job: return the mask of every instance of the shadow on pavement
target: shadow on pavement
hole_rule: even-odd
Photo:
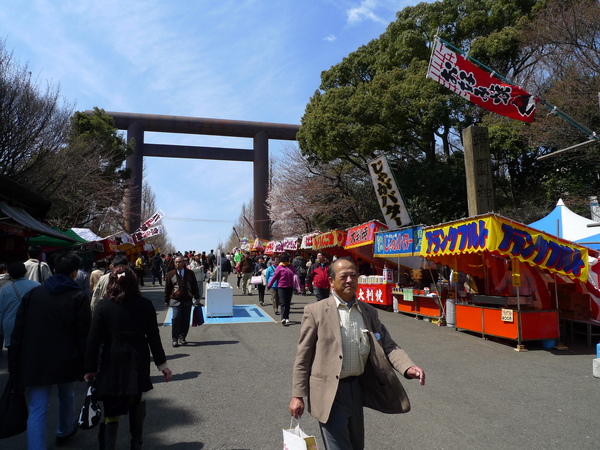
[[[177,381],[181,381],[186,380],[198,378],[202,372],[198,372],[190,371],[192,372],[179,373],[173,374],[172,377],[171,382]],[[156,384],[164,382],[164,375],[152,375],[151,378],[152,384]]]
[[[193,346],[206,346],[225,345],[238,344],[241,342],[234,340],[230,341],[226,341],[222,340],[224,341],[206,341],[194,343]],[[190,345],[188,342],[188,346]]]

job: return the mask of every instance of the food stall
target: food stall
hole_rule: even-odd
[[[458,273],[466,274],[473,279],[473,291],[463,298],[458,297],[455,311],[456,328],[480,333],[484,337],[489,335],[517,341],[517,350],[524,350],[523,342],[533,340],[553,342],[560,338],[558,300],[550,290],[552,284],[563,278],[585,283],[588,276],[588,249],[573,243],[539,231],[495,214],[487,214],[422,229],[423,239],[420,253],[423,257],[451,268],[456,275],[452,281],[458,289]]]
[[[422,226],[417,226],[377,233],[375,237],[374,256],[385,261],[392,261],[396,259],[398,267],[397,280],[391,284],[386,284],[386,295],[389,290],[388,304],[391,304],[394,312],[408,313],[420,318],[441,319],[444,315],[445,299],[438,295],[439,289],[432,288],[428,282],[426,287],[422,285],[423,266],[428,264],[420,255],[422,235]]]
[[[357,298],[368,303],[383,306],[388,306],[392,304],[391,290],[393,281],[391,274],[391,269],[388,270],[385,266],[385,262],[378,260],[374,257],[374,245],[376,233],[382,230],[387,230],[387,226],[376,220],[371,221],[351,228],[347,230],[344,248],[355,260],[362,259],[365,265],[370,267],[374,266],[377,270],[364,270],[365,273],[359,277],[359,282],[357,294]],[[359,272],[363,272],[359,266]],[[381,273],[384,275],[377,275]]]
[[[338,230],[332,230],[312,237],[312,247],[314,251],[321,251],[324,253],[338,257],[348,256],[350,254],[343,248],[346,238],[346,231]]]
[[[300,249],[305,251],[309,251],[313,249],[313,238],[321,233],[320,231],[316,231],[302,236],[301,242]]]

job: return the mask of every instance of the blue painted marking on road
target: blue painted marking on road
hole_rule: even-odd
[[[212,317],[210,318],[206,316],[206,307],[202,307],[204,318],[206,324],[219,324],[242,323],[273,322],[277,322],[266,313],[266,312],[256,305],[233,305],[233,317]],[[164,323],[163,321],[163,326],[171,326],[172,318],[172,308],[169,308]]]

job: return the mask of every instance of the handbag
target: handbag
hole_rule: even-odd
[[[299,420],[292,418],[289,429],[283,429],[283,448],[286,450],[318,450],[315,436],[309,436],[301,430]],[[297,421],[297,426],[291,428],[295,419]]]
[[[93,428],[99,424],[102,412],[100,407],[96,399],[94,382],[94,378],[88,382],[87,393],[82,407],[79,416],[78,424],[80,429],[84,430],[88,430]]]
[[[24,390],[19,388],[16,378],[10,374],[0,401],[0,438],[6,438],[23,433],[27,429],[28,409],[26,400]]]
[[[263,280],[261,275],[253,275],[251,278],[251,284],[256,285],[261,285],[263,284]]]
[[[201,325],[205,323],[202,308],[201,306],[194,306],[192,318],[192,327],[200,326]]]

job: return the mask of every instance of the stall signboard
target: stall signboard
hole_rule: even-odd
[[[489,214],[423,229],[423,240],[420,255],[435,260],[436,256],[457,255],[487,251],[509,258],[516,258],[524,262],[586,283],[588,275],[588,249],[584,247],[534,229],[494,214]]]
[[[122,248],[120,249],[125,249],[132,246],[136,246],[134,240],[132,236],[124,231],[111,235],[106,238],[114,241],[116,246]]]
[[[343,247],[346,237],[346,232],[339,230],[331,230],[333,231],[326,232],[313,237],[313,249],[316,250],[327,248],[336,247]]]
[[[80,252],[88,252],[95,251],[93,252],[103,253],[105,249],[105,247],[103,243],[99,241],[95,241],[97,242],[90,242],[82,244],[79,249]]]
[[[109,253],[114,253],[118,250],[116,241],[113,239],[105,239],[104,242],[104,248],[105,246],[104,252]]]
[[[252,246],[252,250],[259,251],[263,251],[265,250],[265,246],[270,242],[264,239],[256,238]]]
[[[298,249],[298,238],[296,237],[288,237],[290,238],[286,238],[281,241],[282,245],[282,251],[297,251]]]
[[[386,223],[390,229],[410,224],[412,220],[406,207],[401,193],[385,156],[381,156],[368,162],[368,166],[378,201]]]
[[[300,248],[303,249],[312,249],[313,245],[313,237],[321,233],[319,232],[315,232],[317,233],[313,233],[303,236],[302,239]]]
[[[374,243],[375,235],[377,232],[388,229],[388,227],[379,221],[375,220],[349,229],[348,229],[345,241],[344,248],[349,249]]]
[[[367,285],[359,285],[356,296],[358,300],[364,301],[368,303],[385,304],[385,285]]]
[[[397,257],[418,255],[420,253],[423,230],[422,226],[414,227],[391,231],[384,232],[380,232],[375,235],[374,257]]]
[[[275,252],[276,241],[271,241],[267,243],[265,247],[264,253],[268,255],[273,255]]]

